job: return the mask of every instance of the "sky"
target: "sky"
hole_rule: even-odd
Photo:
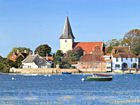
[[[52,49],[52,53],[53,53],[60,49],[60,41],[59,39],[62,33],[65,22],[67,15],[68,15],[73,34],[75,38],[75,42],[93,42],[104,41],[105,44],[108,40],[115,39],[119,39],[123,38],[126,33],[133,29],[140,29],[140,0],[0,0],[0,56],[6,57],[12,49],[14,47],[23,47],[30,48],[34,52],[37,47],[44,44],[48,44]]]

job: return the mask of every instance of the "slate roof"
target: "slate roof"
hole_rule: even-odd
[[[78,47],[80,47],[85,51],[86,51],[87,54],[90,54],[93,50],[94,48],[95,50],[96,45],[100,45],[100,50],[104,49],[103,48],[103,42],[74,42],[73,46],[73,50],[74,49]]]
[[[61,39],[75,39],[75,37],[73,35],[71,27],[69,21],[68,16],[67,16],[63,30],[62,34],[60,38]]]

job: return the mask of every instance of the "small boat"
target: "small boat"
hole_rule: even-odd
[[[124,73],[127,74],[134,74],[132,73],[126,72],[128,73]]]
[[[113,79],[112,75],[108,75],[100,74],[93,74],[93,76],[85,76],[87,81],[112,81],[112,77]]]
[[[62,72],[62,74],[72,74],[72,72]]]

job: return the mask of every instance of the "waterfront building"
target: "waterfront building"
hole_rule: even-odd
[[[25,59],[22,61],[22,68],[51,68],[51,64],[52,64],[48,59],[48,57],[46,57],[47,59],[42,58],[40,55],[36,54],[37,55],[30,55]]]
[[[13,54],[10,56],[10,60],[15,61],[17,60],[15,59],[21,55],[24,59],[26,58],[28,54],[27,54],[25,49],[24,52],[25,53],[19,53],[19,52],[18,48],[16,52],[13,51]]]
[[[99,45],[96,45],[95,47],[95,51],[94,49],[93,53],[83,55],[83,58],[82,56],[78,63],[78,69],[79,69],[84,72],[108,72],[106,71],[108,66],[107,67],[106,59],[104,57],[104,53],[101,49]],[[108,59],[107,61],[109,61]],[[111,67],[110,68],[111,70]]]

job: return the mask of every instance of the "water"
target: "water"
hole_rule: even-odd
[[[122,104],[125,105],[139,105],[140,103],[140,74],[118,74],[114,75],[114,77],[112,81],[80,81],[83,77],[83,75],[76,75],[72,74],[74,75],[50,75],[52,76],[44,75],[35,76],[9,75],[0,75],[0,105],[110,105]]]

